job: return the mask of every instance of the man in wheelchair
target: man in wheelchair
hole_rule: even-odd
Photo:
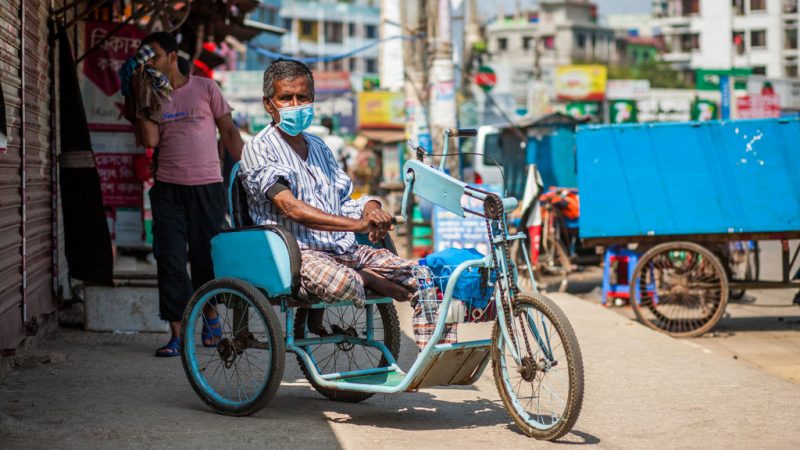
[[[331,151],[320,138],[303,132],[313,121],[314,79],[306,64],[293,60],[279,59],[271,64],[264,73],[263,104],[273,121],[244,146],[239,176],[247,195],[250,214],[255,224],[279,224],[290,230],[297,240],[301,251],[301,294],[313,301],[351,301],[358,307],[364,306],[366,288],[399,301],[411,301],[417,293],[417,283],[413,275],[414,262],[403,259],[386,250],[357,244],[355,233],[367,233],[371,242],[380,242],[392,228],[392,216],[382,209],[379,200],[372,198],[351,199],[352,181],[339,167]],[[309,331],[319,335],[330,334],[321,324],[322,310],[307,312]]]

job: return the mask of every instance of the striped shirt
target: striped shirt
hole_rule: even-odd
[[[300,248],[340,254],[352,253],[356,248],[355,234],[351,232],[333,232],[310,229],[281,215],[278,209],[266,196],[266,192],[281,178],[288,182],[290,189],[296,198],[316,208],[331,214],[356,219],[361,217],[365,205],[370,198],[351,199],[353,188],[352,181],[339,167],[331,151],[320,138],[304,132],[301,134],[308,146],[308,155],[305,161],[287,144],[275,126],[271,123],[245,145],[242,154],[239,175],[248,194],[248,205],[252,219],[257,224],[279,224],[289,229],[298,241]]]

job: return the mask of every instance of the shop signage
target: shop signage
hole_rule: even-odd
[[[405,129],[405,110],[404,103],[405,99],[403,93],[379,91],[372,92],[362,92],[358,94],[358,107],[357,114],[359,127],[369,129]]]
[[[600,65],[570,65],[566,66],[561,66],[556,69],[555,80],[555,87],[556,95],[559,100],[603,100],[606,92],[607,70],[606,66]]]

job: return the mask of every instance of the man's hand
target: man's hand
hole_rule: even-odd
[[[392,216],[387,212],[382,210],[379,202],[372,200],[365,205],[361,220],[364,227],[363,231],[368,233],[369,241],[376,243],[382,240],[388,231],[394,230],[392,223]]]

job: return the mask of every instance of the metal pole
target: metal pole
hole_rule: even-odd
[[[455,96],[454,67],[452,56],[450,25],[450,0],[440,0],[436,3],[430,2],[431,16],[435,18],[433,29],[434,35],[434,58],[431,65],[430,107],[431,115],[431,134],[433,141],[434,153],[442,154],[443,146],[444,130],[450,128],[456,128],[456,107]],[[459,158],[449,158],[448,168],[452,174],[457,174],[459,170]]]

